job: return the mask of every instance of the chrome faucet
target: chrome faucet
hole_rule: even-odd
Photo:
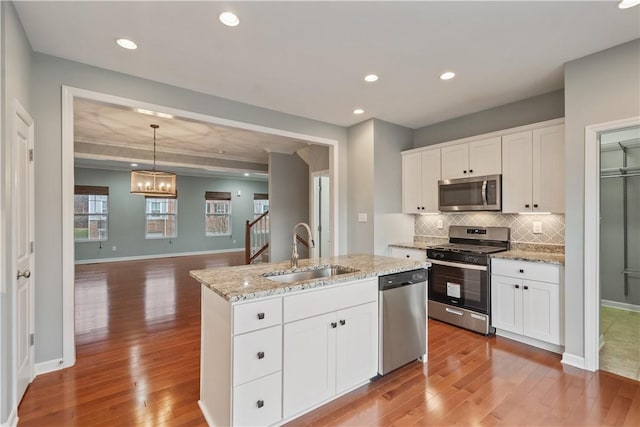
[[[302,225],[306,230],[308,234],[309,242],[310,240],[309,248],[314,248],[315,244],[313,239],[311,230],[308,224],[304,223],[299,223],[294,226],[293,232],[292,247],[291,264],[291,268],[298,268],[298,260],[299,258],[297,246],[297,228]]]

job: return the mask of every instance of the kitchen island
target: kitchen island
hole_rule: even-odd
[[[378,276],[426,267],[426,262],[390,258],[371,255],[347,255],[316,260],[300,260],[298,268],[290,269],[289,263],[261,264],[192,271],[190,275],[201,283],[201,391],[199,404],[209,425],[277,425],[293,419],[364,384],[378,373]],[[331,275],[327,277],[304,278],[318,273]]]

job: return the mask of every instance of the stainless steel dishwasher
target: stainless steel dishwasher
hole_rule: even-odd
[[[380,321],[379,334],[379,357],[378,374],[383,375],[412,361],[422,357],[426,354],[426,286],[427,274],[426,270],[420,269],[383,276],[379,276],[379,317]]]

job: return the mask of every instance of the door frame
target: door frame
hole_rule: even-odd
[[[584,187],[585,191],[584,212],[584,252],[583,267],[585,292],[584,309],[584,368],[590,371],[597,371],[599,367],[599,332],[600,310],[600,220],[600,146],[598,142],[598,134],[602,132],[640,125],[640,115],[629,118],[592,125],[585,127],[585,166]]]
[[[332,139],[253,124],[175,108],[64,85],[62,89],[62,265],[63,356],[57,368],[65,368],[75,365],[75,313],[74,302],[75,298],[74,281],[75,250],[73,237],[74,189],[74,98],[78,98],[133,108],[139,108],[172,115],[178,117],[213,124],[293,138],[329,147],[330,178],[332,182],[330,190],[332,204],[331,208],[332,244],[332,254],[340,254],[339,241],[339,186],[332,183],[339,183],[339,141]]]
[[[315,232],[318,226],[317,221],[316,191],[315,184],[315,178],[323,176],[329,176],[329,187],[332,188],[331,176],[329,168],[321,171],[315,171],[310,174],[309,197],[310,214],[309,216],[310,226],[315,239]],[[321,258],[318,252],[319,238],[315,247],[310,249],[310,258],[316,257]],[[332,255],[336,255],[332,251],[334,242],[330,241],[329,254]],[[332,218],[330,214],[329,223],[329,227],[332,228]]]
[[[18,320],[17,279],[13,274],[17,269],[16,257],[17,239],[15,228],[13,226],[10,234],[11,244],[11,259],[9,268],[11,289],[12,325],[11,329],[12,339],[12,399],[17,408],[18,403],[17,389],[18,359],[18,334],[17,324]],[[15,189],[17,185],[15,173],[17,169],[15,136],[18,118],[24,122],[29,128],[30,149],[34,149],[34,120],[18,100],[14,98],[12,107],[11,134],[11,151],[10,156],[12,160],[10,189],[13,198],[17,197]],[[31,275],[29,279],[29,304],[28,323],[29,334],[34,333],[35,321],[34,309],[35,301],[34,285],[35,281],[35,251],[30,254]],[[34,183],[35,176],[34,167],[30,166],[29,198],[32,197],[31,204],[32,208],[28,219],[32,235],[34,239],[35,212],[34,207],[35,196],[34,192],[35,188]],[[31,383],[35,376],[35,345],[30,345],[29,351],[30,355],[29,377]],[[11,223],[16,221],[16,207],[11,207]]]

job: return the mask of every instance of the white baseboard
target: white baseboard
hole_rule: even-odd
[[[585,362],[584,357],[573,355],[565,352],[562,356],[562,360],[561,363],[581,369],[585,370]]]
[[[619,302],[615,301],[605,300],[601,300],[601,306],[603,306],[620,309],[629,311],[640,312],[640,306],[632,304]]]
[[[198,401],[198,406],[199,406],[207,424],[209,426],[215,427],[215,425],[213,422],[213,420],[204,404],[200,398]]]
[[[16,427],[18,423],[17,408],[18,407],[13,407],[6,421],[1,424],[1,427]]]
[[[81,260],[76,260],[74,264],[78,265],[82,264],[103,263],[109,262],[130,261],[152,259],[166,258],[188,256],[213,254],[235,252],[244,252],[246,248],[231,248],[229,249],[212,250],[204,251],[199,251],[176,253],[158,254],[150,255],[132,256],[124,257],[104,258]]]
[[[518,334],[507,331],[496,329],[495,334],[498,336],[503,337],[527,344],[536,347],[558,354],[562,354],[563,350],[563,347]]]
[[[605,335],[601,334],[599,336],[599,350],[601,350],[605,343],[604,336]]]
[[[35,375],[37,376],[40,375],[59,370],[64,369],[65,367],[62,359],[55,359],[53,360],[37,363],[34,366]]]

